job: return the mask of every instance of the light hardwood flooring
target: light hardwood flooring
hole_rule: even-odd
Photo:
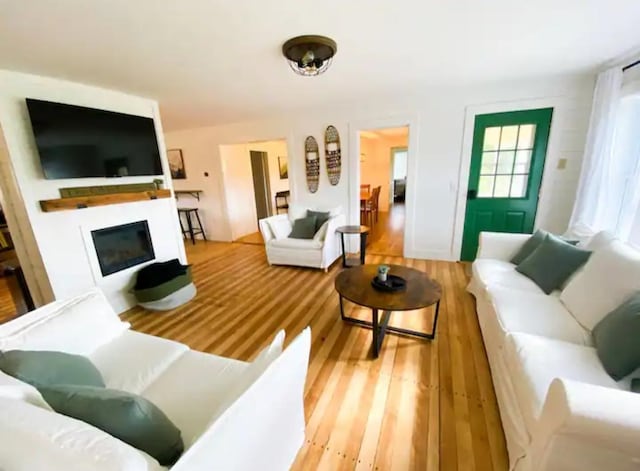
[[[7,281],[7,278],[0,276],[0,324],[1,324],[15,317],[16,311],[16,307],[12,298]]]
[[[279,329],[286,329],[287,343],[309,324],[312,330],[312,348],[305,393],[306,440],[293,466],[293,470],[437,470],[507,470],[507,455],[493,388],[472,298],[465,290],[467,278],[462,264],[367,255],[368,263],[393,263],[411,266],[425,272],[442,284],[443,296],[436,338],[433,342],[390,335],[386,336],[380,358],[373,360],[370,352],[371,331],[345,324],[340,320],[338,298],[334,288],[334,278],[341,269],[336,263],[327,274],[319,270],[268,266],[262,246],[200,242],[196,246],[186,245],[199,295],[192,302],[171,312],[153,313],[136,308],[124,315],[136,330],[184,342],[195,349],[244,360],[251,360],[272,338]],[[413,328],[431,328],[431,310],[392,314],[392,323]],[[351,315],[369,317],[368,311],[346,303]]]
[[[405,216],[405,205],[402,203],[397,203],[389,206],[389,212],[378,212],[378,221],[373,224],[368,239],[367,253],[378,255],[403,256],[403,251]]]
[[[252,233],[245,236],[241,237],[234,242],[238,243],[253,245],[264,245],[264,241],[260,232],[258,231],[259,232]]]

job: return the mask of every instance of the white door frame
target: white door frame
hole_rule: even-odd
[[[452,260],[460,260],[466,210],[466,196],[468,187],[475,120],[476,115],[537,109],[542,108],[553,108],[553,112],[540,191],[540,195],[533,229],[538,228],[538,222],[541,213],[540,209],[548,206],[548,200],[551,196],[549,188],[551,184],[548,174],[555,164],[553,157],[557,154],[558,142],[556,130],[560,123],[564,121],[564,116],[567,105],[567,99],[563,97],[521,100],[508,102],[466,106],[465,113],[462,150],[460,162],[453,237],[451,250]]]
[[[419,148],[419,120],[417,114],[407,114],[375,119],[354,121],[349,123],[349,155],[354,157],[349,160],[349,183],[348,187],[349,205],[349,224],[360,225],[360,210],[359,206],[360,188],[360,131],[401,127],[408,127],[407,179],[405,201],[405,219],[403,253],[403,257],[410,258],[415,256],[414,230],[415,212],[417,207],[416,192]]]

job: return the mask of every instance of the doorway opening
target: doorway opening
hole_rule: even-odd
[[[4,204],[1,190],[0,193],[0,324],[1,324],[35,309],[33,301],[23,273],[19,259],[14,246],[14,240],[9,229],[7,221],[7,210],[8,206]]]
[[[359,131],[360,147],[359,171],[360,175],[360,223],[371,228],[368,240],[367,253],[377,255],[403,256],[404,246],[405,212],[405,202],[407,175],[407,163],[409,140],[409,130],[408,126],[363,130]]]
[[[288,176],[287,143],[285,138],[269,141],[251,142],[243,144],[225,145],[220,146],[225,196],[231,229],[231,235],[234,242],[256,245],[263,245],[263,240],[258,229],[258,220],[274,215],[288,212],[290,190]]]

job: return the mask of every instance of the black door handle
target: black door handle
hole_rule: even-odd
[[[477,197],[477,190],[473,189],[469,189],[467,193],[467,199],[469,200],[478,198]]]

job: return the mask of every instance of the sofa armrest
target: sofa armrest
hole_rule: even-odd
[[[265,244],[269,241],[276,238],[275,237],[269,225],[269,221],[280,219],[287,219],[289,215],[285,214],[278,214],[280,215],[271,216],[267,218],[260,219],[258,222],[259,228]]]
[[[531,236],[530,234],[507,233],[489,232],[481,232],[479,236],[479,244],[477,258],[494,259],[508,261],[513,257],[522,246]]]
[[[307,327],[267,368],[263,374],[223,412],[208,427],[172,467],[171,471],[227,470],[248,471],[264,469],[285,471],[290,468],[305,439],[304,390],[309,360],[311,340],[311,329]]]
[[[343,214],[339,214],[332,217],[328,220],[328,224],[327,229],[324,240],[323,251],[327,253],[333,253],[337,251],[341,251],[340,246],[339,236],[336,231],[337,228],[346,225],[346,216]]]
[[[548,391],[539,422],[533,433],[531,462],[541,465],[535,469],[599,470],[604,469],[629,470],[640,469],[640,394],[636,393],[557,378],[552,383]]]

